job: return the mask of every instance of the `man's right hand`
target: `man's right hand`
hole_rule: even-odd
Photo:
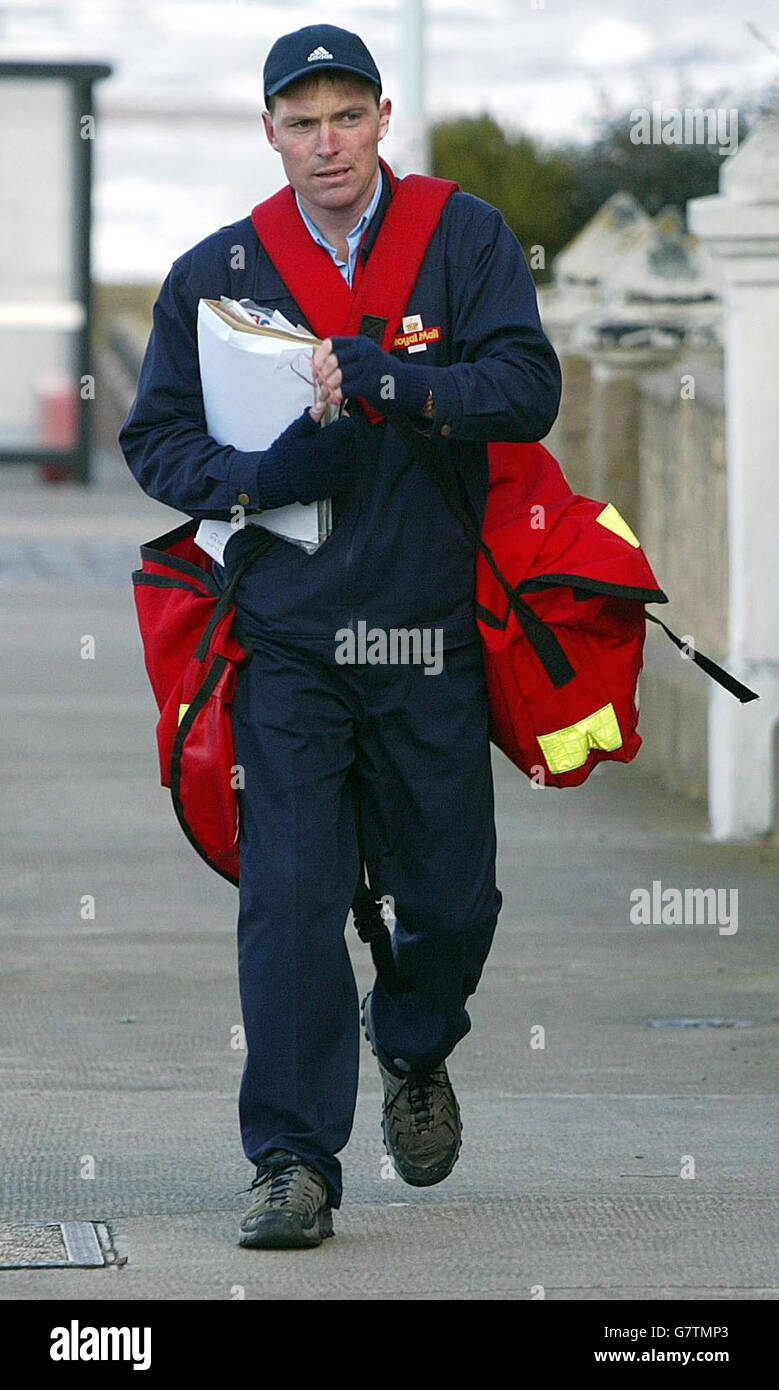
[[[258,472],[259,507],[266,509],[287,505],[293,502],[307,503],[337,495],[351,480],[356,469],[355,424],[347,414],[325,427],[316,422],[312,409],[307,408],[263,453]]]

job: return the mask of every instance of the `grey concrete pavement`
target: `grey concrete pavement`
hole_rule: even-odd
[[[122,1263],[106,1269],[0,1271],[0,1298],[284,1299],[526,1299],[541,1284],[548,1300],[777,1298],[776,971],[777,847],[712,844],[701,812],[644,779],[640,764],[606,768],[578,790],[540,792],[495,753],[503,914],[479,991],[471,1003],[473,1028],[449,1063],[465,1119],[463,1154],[449,1181],[420,1191],[383,1175],[378,1074],[366,1044],[354,1136],[344,1153],[345,1193],[334,1239],[315,1252],[248,1252],[237,1247],[237,1220],[252,1173],[241,1151],[235,1098],[244,1054],[231,1044],[240,1019],[234,939],[237,893],[200,862],[182,835],[158,778],[154,732],[156,712],[144,669],[129,580],[139,543],[182,519],[142,496],[117,459],[106,457],[95,490],[39,486],[32,471],[3,472],[4,507],[0,528],[0,619],[5,672],[0,699],[0,757],[3,766],[0,1043],[2,1221],[91,1220],[106,1223]],[[630,922],[630,893],[659,879],[666,886],[738,889],[738,931],[728,936],[711,926],[636,926]],[[347,932],[361,991],[370,983],[369,957],[350,925]],[[83,635],[95,637],[95,660],[80,659]],[[95,897],[94,921],[80,917],[84,896]],[[545,1047],[530,1045],[543,1027]]]

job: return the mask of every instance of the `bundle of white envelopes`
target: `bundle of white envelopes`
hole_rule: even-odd
[[[264,308],[249,300],[233,300],[223,296],[220,300],[200,299],[198,309],[198,347],[201,382],[208,433],[219,443],[247,451],[266,450],[288,425],[317,400],[318,390],[312,367],[312,352],[320,341],[307,328],[292,325],[279,311]],[[195,538],[198,545],[222,565],[226,544],[242,524],[260,525],[311,553],[329,536],[333,522],[330,498],[306,504],[297,504],[243,514],[236,509],[235,523],[217,520],[202,521]],[[339,416],[339,408],[329,404],[324,417],[323,428]]]

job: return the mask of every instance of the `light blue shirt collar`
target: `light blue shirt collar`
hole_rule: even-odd
[[[318,228],[305,211],[296,192],[297,206],[306,225],[314,240],[328,252],[347,283],[351,287],[360,243],[364,232],[376,212],[381,197],[383,182],[380,168],[376,188],[372,198],[355,227],[347,234],[348,262],[340,260],[336,248],[326,240]]]

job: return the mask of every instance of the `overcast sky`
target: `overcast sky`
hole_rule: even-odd
[[[98,110],[102,115],[96,196],[98,273],[111,279],[144,266],[151,274],[200,235],[244,212],[281,183],[280,167],[255,121],[261,105],[260,73],[267,50],[279,33],[322,20],[358,30],[373,52],[398,117],[402,114],[403,0],[369,0],[332,6],[289,0],[270,5],[263,0],[0,0],[0,57],[89,58],[111,62],[115,74],[99,86]],[[603,97],[621,111],[653,101],[672,102],[682,90],[688,105],[713,96],[729,107],[747,101],[779,76],[779,8],[775,0],[604,0],[547,0],[541,9],[528,0],[427,0],[427,105],[431,117],[489,111],[506,126],[524,129],[546,140],[587,138]],[[130,119],[129,111],[187,112],[185,121]],[[210,113],[245,113],[246,120],[209,124]],[[391,163],[395,149],[391,132],[382,150]]]
[[[668,100],[677,88],[677,75],[683,73],[694,96],[727,89],[743,97],[779,72],[779,6],[772,0],[617,0],[545,0],[544,8],[534,8],[531,0],[427,0],[429,106],[433,114],[488,108],[503,120],[549,134],[578,134],[602,87],[616,102],[631,102],[642,88],[655,99]],[[258,74],[269,45],[280,32],[322,20],[358,30],[375,54],[389,94],[398,88],[403,59],[402,0],[373,0],[329,6],[289,0],[271,5],[261,0],[0,0],[0,46],[4,56],[90,56],[114,63],[116,73],[101,91],[107,106],[130,103],[173,105],[200,102],[254,108],[259,98]],[[774,54],[750,32],[750,21],[776,47]]]

